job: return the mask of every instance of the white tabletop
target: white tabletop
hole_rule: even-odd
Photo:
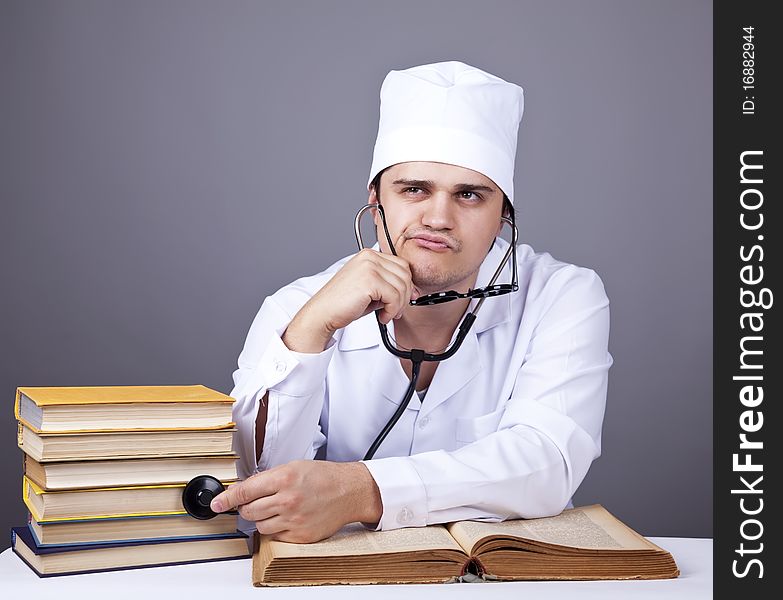
[[[570,597],[597,599],[616,598],[664,598],[668,600],[712,598],[712,540],[687,538],[648,538],[673,554],[681,573],[679,579],[644,581],[557,582],[505,582],[448,584],[359,586],[353,585],[274,588],[253,588],[250,577],[250,559],[45,578],[39,578],[9,548],[0,554],[0,598],[67,599],[82,599],[118,600],[128,598],[143,600],[166,597],[170,600],[231,600],[263,594],[264,598],[355,599],[398,599],[403,592],[410,600],[443,598],[454,599],[527,597],[560,599]]]

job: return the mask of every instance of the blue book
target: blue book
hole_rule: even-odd
[[[40,546],[28,527],[12,528],[11,539],[13,551],[40,577],[107,571],[247,558],[250,554],[247,535],[239,531],[226,535],[204,537],[196,536],[185,539],[155,539],[126,541],[113,543]]]
[[[118,518],[78,519],[47,521],[37,521],[30,515],[28,525],[39,547],[57,546],[105,544],[156,539],[181,540],[194,538],[221,537],[233,534],[237,529],[237,512],[226,512],[208,520],[198,520],[188,515],[145,515]]]

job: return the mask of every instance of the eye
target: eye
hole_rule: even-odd
[[[469,190],[459,192],[458,194],[461,199],[476,202],[482,200],[481,196],[474,192]]]
[[[402,190],[403,193],[407,193],[416,194],[417,192],[421,192],[423,191],[421,188],[417,187],[407,187]]]

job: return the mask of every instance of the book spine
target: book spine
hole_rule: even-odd
[[[20,414],[20,405],[21,389],[17,388],[15,397],[14,408],[14,414],[17,420],[19,420]]]
[[[475,557],[469,557],[467,561],[463,565],[460,577],[464,576],[469,573],[479,577],[483,577],[487,573],[486,569],[479,559]]]

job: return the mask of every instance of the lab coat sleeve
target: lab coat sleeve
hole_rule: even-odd
[[[240,457],[238,463],[239,476],[244,479],[255,472],[298,459],[311,459],[326,439],[318,426],[324,400],[326,372],[334,350],[334,339],[322,353],[306,354],[292,351],[286,347],[281,338],[292,318],[272,296],[264,301],[251,326],[243,349],[238,359],[238,368],[233,374],[234,387],[230,394],[234,398],[233,417],[236,423],[235,450]],[[268,391],[268,410],[264,441],[260,461],[256,464],[255,424],[260,402]]]
[[[390,529],[469,519],[492,521],[550,516],[562,511],[585,476],[592,461],[600,455],[601,429],[605,407],[608,373],[612,358],[608,351],[609,317],[608,300],[599,277],[591,270],[570,266],[554,277],[549,288],[549,300],[536,325],[515,380],[510,398],[501,409],[502,415],[496,428],[455,451],[433,451],[405,457],[390,457],[365,462],[379,487],[383,503],[383,514],[377,529]]]

